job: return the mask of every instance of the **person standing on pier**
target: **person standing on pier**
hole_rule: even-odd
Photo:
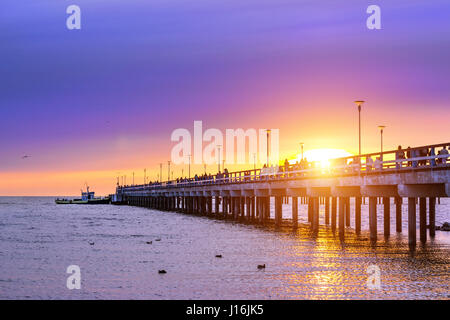
[[[405,154],[403,150],[402,149],[401,145],[398,146],[398,151],[396,153],[396,160],[401,160],[405,159]],[[396,162],[396,168],[399,169],[402,167],[402,162]]]
[[[436,155],[435,152],[435,148],[433,147],[431,148],[430,149],[429,156],[432,157]],[[436,166],[436,159],[434,158],[430,160],[430,165],[432,166]]]
[[[373,161],[372,157],[368,156],[367,158],[366,156],[366,171],[371,171],[373,166]]]
[[[446,164],[448,157],[449,153],[447,149],[446,150],[446,146],[445,146],[439,151],[438,155],[447,155],[447,157],[440,158],[438,159],[438,163]]]

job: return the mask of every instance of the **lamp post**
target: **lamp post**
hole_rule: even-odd
[[[383,125],[379,125],[378,127],[380,130],[381,145],[381,149],[380,160],[383,161],[383,153],[382,155],[383,151],[383,132],[384,128],[385,128],[387,127]]]
[[[218,172],[220,172],[220,154],[222,145],[217,145],[218,153]]]
[[[256,170],[256,153],[253,153],[253,158],[254,166],[254,170]]]
[[[170,179],[170,167],[171,161],[168,161],[168,182]]]
[[[301,159],[303,162],[304,155],[304,151],[303,153],[304,149],[304,143],[302,142],[300,143],[301,149]]]
[[[191,176],[190,173],[191,159],[191,154],[188,155],[189,161],[189,165],[188,169],[189,167],[188,172],[189,173],[188,176],[189,180]]]
[[[359,157],[361,154],[361,108],[362,104],[366,101],[358,100],[353,102],[358,106],[358,110],[359,126]]]
[[[160,170],[159,181],[162,182],[162,165],[164,164],[160,163]]]
[[[266,145],[267,151],[267,160],[266,162],[268,163],[266,164],[268,168],[269,164],[269,136],[271,131],[270,129],[266,129],[267,137],[267,147]]]

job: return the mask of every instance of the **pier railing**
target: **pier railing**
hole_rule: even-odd
[[[343,176],[354,175],[366,175],[407,171],[414,170],[428,170],[445,169],[450,167],[449,143],[447,143],[395,150],[331,159],[328,163],[318,162],[311,162],[301,161],[300,163],[288,164],[281,166],[272,166],[233,172],[228,172],[194,178],[181,179],[143,185],[125,186],[117,186],[118,191],[147,191],[164,188],[178,188],[196,186],[224,184],[231,184],[279,180],[298,179],[304,179],[318,177]]]

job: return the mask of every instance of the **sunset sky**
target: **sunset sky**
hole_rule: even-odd
[[[193,131],[194,120],[201,120],[205,129],[276,128],[280,130],[280,158],[297,156],[300,142],[305,142],[305,150],[325,148],[342,149],[355,154],[358,149],[358,126],[355,99],[367,100],[362,113],[363,138],[362,143],[363,153],[379,151],[379,124],[386,124],[384,149],[448,142],[450,137],[450,36],[450,1],[397,0],[393,1],[278,0],[79,0],[75,2],[62,0],[3,0],[0,13],[0,142],[0,195],[76,195],[86,182],[100,195],[114,192],[117,175],[126,175],[129,183],[134,170],[137,182],[142,182],[145,167],[150,180],[156,180],[160,162],[164,162],[163,176],[167,178],[167,161],[174,143],[170,141],[171,132],[179,127]],[[82,30],[66,29],[66,7],[75,3],[81,7]],[[382,30],[368,30],[366,9],[371,3],[381,6]],[[180,175],[182,166],[173,167],[175,177]],[[203,172],[203,166],[195,166],[191,172]],[[215,172],[217,165],[210,165],[208,171]]]

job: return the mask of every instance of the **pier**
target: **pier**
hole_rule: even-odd
[[[318,233],[320,220],[337,232],[341,239],[345,240],[346,227],[350,227],[350,214],[354,214],[354,229],[356,234],[361,234],[361,218],[369,219],[369,240],[376,243],[378,234],[377,217],[379,213],[384,216],[383,234],[387,239],[390,235],[391,214],[395,214],[395,232],[403,232],[402,227],[402,203],[406,201],[408,208],[406,216],[408,223],[408,241],[411,247],[416,245],[417,211],[419,211],[419,241],[425,244],[428,235],[434,238],[436,205],[440,198],[450,196],[450,163],[448,154],[439,154],[439,150],[448,149],[450,143],[446,143],[333,159],[328,167],[312,166],[301,167],[294,165],[262,168],[214,175],[207,179],[197,180],[191,178],[186,181],[168,181],[155,184],[128,186],[117,186],[116,192],[113,196],[113,203],[145,207],[159,210],[176,211],[188,214],[199,214],[219,218],[258,224],[273,224],[278,228],[287,222],[282,220],[282,204],[288,200],[292,202],[292,218],[288,221],[295,230],[298,226],[298,208],[302,205],[307,206],[308,219],[312,232]],[[361,217],[361,205],[368,202],[368,217]],[[274,198],[274,219],[270,218],[270,198]],[[324,206],[325,216],[321,219],[318,214],[320,206]],[[383,204],[383,212],[377,212],[377,203]],[[395,212],[390,213],[391,203],[395,203]],[[373,158],[378,159],[373,163],[369,160]],[[350,198],[354,198],[352,209]],[[398,156],[403,152],[405,157]]]

